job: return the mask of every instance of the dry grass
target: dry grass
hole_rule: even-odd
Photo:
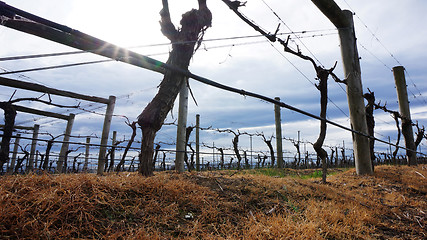
[[[112,175],[101,177],[92,174],[7,176],[0,177],[0,239],[67,239],[78,238],[89,239],[94,238],[117,239],[205,239],[426,239],[427,185],[427,165],[420,165],[416,167],[406,167],[382,166],[376,168],[375,176],[358,176],[351,170],[329,177],[327,186],[314,179],[305,180],[293,177],[280,178],[261,175],[243,174],[224,171],[220,172],[188,173],[179,175],[174,173],[158,173],[154,177],[146,178],[133,174]]]

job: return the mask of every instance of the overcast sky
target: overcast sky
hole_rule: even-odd
[[[194,73],[224,84],[271,97],[280,97],[283,102],[319,116],[320,108],[319,103],[320,95],[315,86],[315,73],[310,63],[284,52],[279,44],[270,44],[256,32],[242,21],[220,0],[207,0],[213,15],[212,27],[206,31],[205,41],[192,60],[190,70]],[[427,31],[424,25],[427,21],[427,2],[420,0],[378,0],[374,1],[358,0],[335,0],[340,7],[355,12],[354,19],[362,68],[363,90],[374,90],[377,100],[392,110],[398,110],[396,93],[391,67],[402,65],[406,68],[408,89],[410,95],[412,119],[422,125],[427,126]],[[168,40],[161,34],[158,22],[161,1],[147,1],[125,0],[120,1],[82,0],[57,1],[53,0],[26,1],[22,0],[9,0],[5,3],[104,40],[163,61],[167,60],[169,49]],[[115,111],[115,115],[124,115],[133,121],[153,97],[162,78],[160,74],[118,62],[111,62],[84,66],[25,73],[21,75],[5,75],[5,77],[42,84],[50,87],[107,98],[111,95],[118,97]],[[292,36],[291,46],[316,59],[328,69],[338,62],[335,74],[344,78],[337,30],[310,0],[248,0],[246,6],[239,10],[269,32],[274,32],[279,24],[282,39]],[[194,126],[196,114],[200,114],[202,127],[239,130],[251,133],[264,132],[267,137],[274,133],[274,118],[273,105],[249,97],[245,97],[206,86],[192,80],[190,84],[198,105],[190,100],[188,124]],[[0,26],[0,57],[61,52],[74,50],[59,44]],[[81,107],[101,114],[86,113],[81,111],[60,109],[37,103],[21,103],[31,107],[66,114],[77,113],[72,135],[101,135],[104,107],[100,104],[94,104],[82,101]],[[282,109],[283,137],[296,139],[299,130],[303,141],[315,142],[319,131],[319,122],[297,113]],[[0,62],[3,71],[9,71],[104,59],[95,55],[87,53],[77,55],[25,60]],[[329,87],[328,119],[349,127],[348,109],[345,88],[330,80]],[[19,113],[15,123],[24,126],[41,125],[41,131],[57,135],[64,131],[66,123],[62,121],[23,113]],[[394,143],[397,134],[394,121],[389,114],[376,110],[376,137],[388,141],[388,136]],[[328,125],[326,144],[330,146],[342,146],[351,147],[351,133]],[[170,9],[174,23],[178,27],[181,14],[197,6],[197,0],[170,1]],[[223,147],[231,147],[232,134],[204,132],[201,141]],[[126,126],[124,118],[118,116],[113,119],[112,130],[118,131],[118,139],[130,138],[130,128]],[[156,140],[169,143],[175,142],[176,127],[167,126],[160,131]],[[15,89],[0,86],[0,101],[7,101]],[[54,102],[70,105],[79,104],[77,100],[51,96]],[[260,138],[253,138],[253,150],[268,150]],[[40,94],[18,89],[14,98],[27,96],[36,97]],[[243,149],[250,149],[249,137],[242,137],[240,144]],[[166,121],[173,122],[177,117],[177,105]],[[295,151],[292,143],[285,141],[285,151]],[[376,148],[382,152],[389,147],[379,143]],[[273,14],[269,7],[281,18],[282,22]],[[311,145],[307,145],[307,150],[313,152]],[[224,38],[234,38],[230,40],[217,40]]]

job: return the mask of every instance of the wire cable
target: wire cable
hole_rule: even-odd
[[[68,55],[72,55],[86,53],[92,53],[96,51],[85,51],[81,50],[79,51],[71,51],[54,53],[38,54],[24,55],[20,56],[4,57],[0,58],[0,62],[3,61],[7,61],[20,60],[38,58],[51,57]],[[225,37],[209,39],[202,40],[204,42],[223,41],[228,40],[232,40],[243,39],[263,37],[263,35],[260,34],[256,35],[247,35],[243,36]],[[301,38],[332,35],[337,33],[329,33],[315,34],[308,36],[299,36],[295,33],[301,34],[305,34],[315,32],[325,32],[335,30],[333,29],[326,29],[324,30],[313,30],[293,32],[296,37]],[[157,44],[153,44],[139,45],[128,47],[126,48],[130,49],[141,48],[155,47],[164,46],[168,46],[172,43],[159,43]],[[196,41],[186,41],[184,42],[177,42],[173,44],[184,44],[198,42]],[[284,33],[279,33],[276,35],[283,35],[290,34],[286,32]]]
[[[291,61],[278,49],[269,41],[270,44],[282,57],[298,71],[305,79],[313,85],[315,86],[316,85],[313,81],[309,79],[307,75],[302,72],[302,70],[301,70]],[[336,104],[328,97],[328,100],[344,115],[348,118],[350,117]]]
[[[319,64],[323,67],[324,67],[322,63],[320,61],[313,53],[295,33],[282,19],[266,2],[265,0],[261,0],[270,10],[278,19],[281,22],[287,27],[291,34],[293,34],[299,41],[308,51]]]
[[[6,71],[2,73],[0,73],[0,75],[17,74],[27,72],[29,72],[47,70],[55,69],[72,67],[86,65],[102,63],[118,61],[115,59],[105,59],[107,60],[102,60],[83,62],[59,65],[44,67],[35,68],[27,69],[12,71]],[[253,44],[266,43],[266,39],[261,41],[249,42],[239,43],[224,45],[209,47],[205,47],[206,50],[218,48],[224,48],[224,47],[249,45]],[[165,52],[166,53],[149,54],[145,56],[155,56],[169,54]],[[82,53],[84,52],[80,52],[78,53]],[[46,55],[50,55],[52,54],[48,54]]]
[[[96,61],[84,62],[70,64],[60,65],[45,67],[36,68],[20,70],[7,72],[0,73],[0,75],[4,75],[21,73],[26,72],[38,71],[54,69],[70,67],[85,65],[92,64],[109,62],[116,61],[114,60],[109,59],[107,60],[100,60]]]
[[[392,58],[396,61],[396,63],[400,65],[400,66],[404,66],[394,55],[383,43],[376,35],[367,25],[359,16],[359,15],[355,13],[355,12],[348,2],[345,0],[344,1],[357,18],[372,36],[382,47],[390,56]],[[408,71],[405,68],[405,72],[406,72],[409,79],[416,90],[418,91],[420,97],[421,96],[423,99],[423,103],[426,104],[427,104],[427,100],[426,99],[421,93],[421,92],[416,85],[410,76]],[[415,99],[417,99],[416,95],[410,90],[409,90]],[[388,66],[385,67],[389,68]]]
[[[261,0],[266,6],[278,19],[281,22],[287,27],[291,34],[293,34],[299,41],[308,51],[318,63],[320,66],[324,67],[324,66],[320,61],[314,54],[305,44],[301,39],[289,26],[286,22],[284,22],[282,18],[267,4],[265,0]],[[328,97],[328,100],[348,118],[350,117],[336,104]],[[314,85],[315,85],[313,82],[308,79],[306,75],[303,74],[303,76],[307,79]],[[344,92],[346,92],[343,87],[339,84],[337,83]],[[292,66],[296,67],[295,65]],[[299,71],[300,73],[302,72],[300,71]]]

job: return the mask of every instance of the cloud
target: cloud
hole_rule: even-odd
[[[347,2],[356,13],[355,22],[362,68],[363,90],[370,89],[375,92],[377,100],[387,104],[390,109],[398,110],[393,74],[389,69],[398,64],[391,54],[406,66],[413,120],[419,121],[422,126],[427,124],[425,110],[427,89],[425,65],[427,34],[422,23],[426,22],[425,8],[427,4],[419,1],[372,1],[368,3],[354,0],[337,0],[338,5],[348,9]],[[192,60],[190,70],[195,73],[226,85],[258,93],[272,98],[279,96],[283,102],[317,115],[319,111],[319,91],[312,85],[316,82],[312,64],[283,52],[283,47],[275,43],[274,48],[262,38],[205,41]],[[118,4],[98,0],[88,1],[79,0],[63,2],[50,0],[28,1],[8,0],[9,4],[121,46],[141,46],[133,50],[145,54],[167,53],[170,49],[169,45],[153,46],[169,42],[159,31],[159,14],[161,3],[157,1],[146,2],[125,0]],[[153,97],[162,78],[160,74],[113,61],[106,63],[52,70],[24,73],[27,77],[9,76],[22,80],[41,83],[51,87],[107,98],[110,94],[117,96],[115,113],[134,120]],[[296,49],[297,44],[303,53],[315,57],[327,68],[332,67],[337,60],[336,74],[344,79],[337,32],[327,18],[309,1],[292,1],[268,0],[268,4],[286,24],[282,22],[260,1],[248,2],[247,7],[240,9],[249,17],[272,33],[281,22],[280,32],[300,32],[301,41],[294,37],[291,46]],[[243,129],[247,131],[261,131],[268,135],[274,134],[274,118],[273,105],[259,100],[227,92],[189,80],[198,105],[197,107],[190,98],[189,124],[195,124],[195,114],[201,114],[202,126],[218,128]],[[75,50],[68,47],[0,26],[0,40],[1,48],[0,57]],[[209,1],[213,16],[213,26],[206,31],[205,40],[229,37],[258,35],[255,31],[240,20],[220,1]],[[295,138],[299,130],[303,140],[311,142],[316,140],[319,129],[319,122],[297,113],[282,109],[284,136]],[[349,127],[346,88],[329,80],[329,93],[328,119]],[[102,59],[92,54],[15,61],[0,62],[0,67],[14,70]],[[77,115],[73,132],[77,134],[100,134],[103,122],[103,116],[76,111]],[[392,140],[395,135],[394,121],[387,115],[376,110],[377,137],[386,140],[390,135]],[[346,147],[351,147],[351,134],[335,127],[328,126],[326,144],[332,146],[341,145],[344,140]],[[197,1],[169,1],[173,20],[178,25],[181,14],[195,6]],[[203,133],[204,141],[226,146],[231,146],[231,136],[224,134]],[[43,131],[59,134],[65,127],[64,123],[44,118],[36,123],[43,123]],[[112,127],[122,138],[130,136],[130,129],[121,117],[114,117]],[[173,143],[176,131],[174,126],[167,126],[158,133],[157,140]],[[32,126],[34,116],[20,113],[17,122]],[[0,86],[0,96],[3,102],[9,99],[14,89]],[[105,111],[102,105],[82,102],[86,109],[92,109],[101,114]],[[60,112],[64,110],[33,103],[25,103],[34,108]],[[66,104],[79,104],[76,100],[53,96],[54,101]],[[40,94],[18,89],[16,97],[31,96],[40,96]],[[253,138],[253,146],[257,149],[267,149],[262,140]],[[177,105],[168,117],[167,122],[173,122],[177,117]],[[242,137],[242,147],[249,148],[249,138]],[[294,151],[294,146],[286,141],[286,151]],[[154,57],[166,62],[167,54]]]

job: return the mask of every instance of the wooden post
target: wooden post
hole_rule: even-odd
[[[90,151],[90,141],[91,141],[90,137],[87,137],[86,139],[85,156],[85,162],[83,167],[83,171],[86,172],[88,171],[88,167]]]
[[[61,114],[50,112],[34,109],[21,106],[15,105],[14,106],[17,112],[24,112],[28,113],[33,114],[50,117],[66,120],[70,119],[69,118],[69,116]]]
[[[300,131],[298,131],[298,143],[297,141],[298,145],[298,161],[300,164],[301,160],[301,156],[300,143]]]
[[[213,142],[212,153],[212,161],[214,165],[215,162],[215,142]]]
[[[253,140],[252,135],[248,136],[250,137],[250,165],[252,169],[253,166]]]
[[[342,157],[341,163],[343,167],[344,166],[346,162],[346,158],[345,143],[343,139]]]
[[[16,162],[17,156],[21,134],[17,134],[15,139],[13,152],[12,155],[11,161],[9,167],[7,171],[8,173],[12,173],[14,170]]]
[[[275,115],[276,134],[277,162],[277,167],[281,169],[282,167],[283,169],[283,159],[282,142],[282,138],[281,119],[281,110],[280,106],[276,105],[274,105]],[[280,98],[278,97],[277,97],[274,99],[280,102]]]
[[[115,105],[116,97],[114,96],[109,96],[109,102],[107,106],[106,112],[104,120],[103,129],[102,133],[99,153],[98,158],[98,164],[97,173],[98,175],[102,175],[104,171],[105,164],[105,160],[109,134],[113,115]]]
[[[0,85],[7,86],[13,88],[18,88],[33,91],[44,93],[49,93],[49,94],[61,96],[73,98],[89,101],[101,103],[108,104],[109,100],[104,98],[97,97],[80,94],[68,91],[61,90],[53,88],[50,88],[39,84],[23,81],[15,80],[3,77],[0,76]]]
[[[180,173],[184,172],[184,158],[186,147],[186,129],[188,109],[188,90],[187,86],[186,81],[184,81],[179,94],[179,107],[177,132],[176,149],[176,154],[175,165],[176,171]]]
[[[85,95],[57,89],[47,87],[42,85],[26,82],[0,77],[0,85],[9,86],[7,87],[19,88],[39,92],[45,93],[49,93],[55,95],[68,97],[90,101],[95,102],[107,104],[106,117],[105,115],[104,124],[101,140],[101,145],[100,149],[98,166],[102,163],[102,168],[98,167],[98,175],[103,173],[103,167],[105,164],[106,146],[108,142],[108,137],[109,131],[111,124],[112,115],[114,111],[115,102],[116,98],[114,96],[110,96],[109,99]],[[68,120],[68,116],[28,108],[20,106],[16,106],[18,112],[19,111],[41,115],[63,119]],[[100,172],[99,169],[102,169]]]
[[[58,173],[62,173],[63,169],[64,162],[66,157],[66,152],[68,151],[69,143],[68,144],[70,137],[71,133],[75,117],[75,114],[70,114],[69,117],[66,128],[65,132],[62,146],[60,151],[59,158],[57,163],[56,172]]]
[[[34,127],[32,138],[32,140],[30,154],[27,169],[26,167],[26,171],[27,173],[33,170],[34,165],[35,153],[36,153],[37,141],[39,130],[40,125],[35,124]]]
[[[338,156],[338,147],[335,147],[335,167],[338,167],[339,163]]]
[[[31,131],[35,128],[34,127],[18,126],[14,125],[16,126],[13,126],[13,129],[27,130]],[[4,125],[2,124],[0,124],[0,129],[4,128]],[[14,106],[16,106],[15,104]]]
[[[198,113],[196,116],[196,171],[200,171],[200,116]]]
[[[344,66],[344,72],[347,82],[347,97],[350,114],[350,120],[352,129],[363,134],[368,135],[362,85],[360,65],[354,28],[352,11],[344,10],[342,14],[346,17],[349,24],[346,28],[340,28],[338,29],[341,45],[341,50]],[[370,153],[369,138],[366,137],[359,134],[352,133],[353,139],[353,147],[355,155],[355,165],[357,174],[373,174],[373,170]]]
[[[332,0],[311,0],[322,12],[338,29],[340,40],[341,50],[344,67],[344,72],[347,82],[347,95],[349,107],[351,128],[356,131],[366,135],[368,135],[362,86],[360,66],[353,21],[353,16],[352,12],[345,10],[342,11],[336,3]],[[358,134],[352,133],[353,141],[353,147],[355,151],[355,162],[357,174],[373,174],[373,170],[369,148],[369,138]]]
[[[407,88],[404,70],[405,70],[403,66],[397,66],[393,68],[393,72],[395,81],[398,98],[399,108],[400,114],[402,118],[402,134],[405,140],[405,147],[409,150],[406,150],[408,165],[417,165],[416,150],[413,134],[412,124],[410,112],[410,108],[408,99]]]

